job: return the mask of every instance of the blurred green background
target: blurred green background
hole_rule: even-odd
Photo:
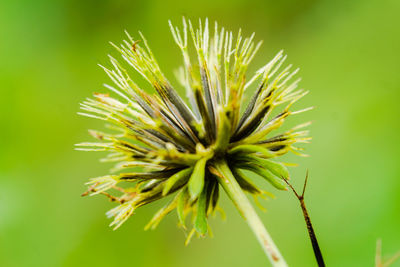
[[[300,167],[292,168],[293,183],[300,189],[307,167],[311,172],[306,202],[328,266],[374,266],[375,241],[382,237],[384,255],[391,255],[400,249],[400,170],[399,157],[400,103],[400,51],[400,1],[375,1],[371,0],[349,1],[318,1],[314,0],[290,1],[240,0],[166,1],[162,0],[142,1],[60,1],[40,0],[34,1],[0,1],[0,119],[0,266],[268,266],[267,260],[250,230],[225,196],[222,201],[228,220],[210,219],[215,238],[194,239],[188,247],[183,246],[185,235],[176,225],[176,214],[169,215],[155,231],[143,231],[143,227],[158,207],[159,203],[142,208],[116,232],[107,227],[109,222],[104,213],[113,206],[102,197],[81,198],[87,179],[105,174],[111,166],[97,162],[102,155],[73,151],[73,143],[90,140],[87,128],[102,128],[102,122],[77,116],[78,103],[93,92],[105,92],[101,85],[109,80],[96,63],[107,64],[107,54],[117,55],[107,41],[119,42],[124,37],[124,28],[134,34],[140,29],[145,35],[162,67],[173,83],[172,73],[181,63],[181,57],[169,31],[167,20],[180,24],[182,14],[192,19],[207,17],[234,31],[241,27],[246,35],[256,31],[256,37],[265,41],[253,64],[252,71],[269,60],[282,48],[289,56],[288,61],[301,68],[302,86],[312,92],[300,102],[299,107],[316,106],[315,110],[295,117],[291,122],[313,120],[311,144],[306,146],[309,158],[287,157],[288,161],[300,163]],[[298,202],[291,193],[276,193],[277,198],[264,203],[269,211],[260,214],[290,266],[316,266]]]

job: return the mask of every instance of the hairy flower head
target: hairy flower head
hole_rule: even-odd
[[[247,38],[242,37],[241,32],[234,38],[232,33],[215,25],[214,34],[210,35],[207,20],[195,30],[190,21],[183,20],[183,31],[170,25],[174,40],[182,51],[184,66],[178,71],[178,79],[186,91],[186,97],[180,96],[162,72],[143,35],[137,40],[130,36],[119,46],[112,44],[122,56],[123,60],[148,82],[150,88],[140,88],[130,77],[130,71],[110,56],[112,68],[102,67],[113,82],[113,86],[106,85],[116,96],[96,93],[92,99],[88,99],[80,105],[85,112],[80,114],[109,122],[112,133],[89,131],[100,142],[78,144],[80,150],[111,152],[102,161],[117,162],[111,174],[88,181],[89,189],[85,194],[102,194],[120,204],[106,214],[114,219],[111,225],[116,229],[131,216],[137,208],[173,194],[168,204],[155,214],[147,227],[154,228],[166,214],[176,209],[181,226],[185,227],[187,218],[190,213],[193,226],[190,236],[196,233],[203,236],[208,230],[207,217],[217,211],[221,175],[214,166],[216,162],[223,160],[227,163],[241,189],[255,196],[262,195],[265,191],[259,188],[247,177],[243,170],[252,172],[263,178],[278,190],[287,189],[281,180],[290,177],[287,168],[276,159],[290,151],[300,154],[294,144],[308,141],[307,131],[298,130],[309,123],[303,123],[286,132],[271,133],[279,129],[288,116],[307,110],[291,111],[291,106],[308,92],[296,89],[299,80],[291,81],[297,70],[291,71],[291,66],[281,68],[286,58],[281,51],[248,80],[246,73],[249,65],[262,43],[254,44],[254,34]],[[187,45],[190,35],[193,42],[196,58],[191,55],[192,48]],[[251,98],[245,101],[245,91],[253,91]]]

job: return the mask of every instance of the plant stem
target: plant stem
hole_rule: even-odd
[[[304,201],[303,197],[300,201],[301,209],[302,207],[303,214],[307,227],[310,239],[313,249],[315,257],[319,267],[325,267],[325,265],[321,251],[315,234],[309,215],[304,202]]]
[[[278,267],[286,267],[288,266],[263,224],[253,207],[245,195],[240,186],[233,175],[226,161],[222,160],[215,163],[214,166],[217,171],[219,175],[217,176],[220,184],[221,184],[226,192],[248,224],[256,236],[265,253],[268,257],[273,266]]]
[[[311,222],[304,200],[305,189],[306,189],[308,178],[308,169],[307,171],[305,181],[303,186],[303,190],[301,195],[300,196],[291,184],[287,179],[283,179],[291,189],[297,198],[299,200],[300,204],[306,224],[310,239],[310,240],[312,244],[314,254],[319,267],[324,267],[326,266],[323,259],[322,253],[319,246],[315,233],[314,229]]]

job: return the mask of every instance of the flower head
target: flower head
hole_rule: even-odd
[[[168,204],[155,214],[147,227],[155,227],[166,214],[176,209],[180,223],[185,228],[187,216],[191,214],[193,226],[191,234],[205,235],[208,230],[207,217],[217,210],[221,184],[227,190],[224,175],[218,167],[220,162],[225,162],[241,189],[255,196],[262,195],[265,191],[257,187],[246,175],[243,170],[252,172],[262,177],[278,190],[287,189],[282,181],[290,176],[284,164],[277,161],[278,157],[290,151],[300,154],[294,144],[308,141],[307,131],[298,130],[309,123],[304,123],[288,131],[274,134],[272,132],[279,129],[288,116],[307,110],[291,111],[291,106],[308,92],[296,89],[299,80],[291,81],[297,70],[291,71],[291,66],[280,69],[286,58],[281,51],[249,79],[246,75],[248,67],[262,43],[254,44],[254,34],[247,38],[242,37],[241,32],[234,38],[233,33],[216,27],[211,39],[207,20],[195,30],[190,21],[183,20],[183,31],[170,25],[173,37],[182,52],[184,65],[178,72],[179,81],[186,90],[186,97],[181,97],[162,72],[143,35],[137,41],[127,34],[128,39],[119,46],[114,45],[126,62],[148,82],[149,88],[140,88],[130,77],[130,72],[111,56],[112,69],[103,68],[113,82],[113,86],[106,85],[116,96],[96,93],[93,98],[83,102],[80,107],[86,112],[80,114],[109,122],[112,133],[90,131],[91,135],[101,142],[78,144],[78,149],[89,151],[107,151],[111,153],[102,161],[116,162],[113,174],[91,179],[86,194],[102,194],[120,204],[106,214],[114,219],[111,225],[116,229],[131,216],[137,208],[173,194]],[[196,59],[191,56],[191,49],[188,45],[189,34],[193,42]],[[245,93],[252,90],[252,96],[246,102]]]

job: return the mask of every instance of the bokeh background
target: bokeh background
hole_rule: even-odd
[[[329,1],[303,0],[296,1],[234,0],[225,1],[205,0],[98,1],[2,0],[0,4],[0,167],[0,266],[232,266],[267,266],[268,262],[250,230],[225,196],[221,204],[227,215],[227,220],[210,219],[215,238],[193,239],[188,247],[184,247],[185,233],[176,226],[176,214],[169,215],[155,231],[143,231],[143,227],[161,203],[142,208],[116,232],[107,227],[109,222],[104,213],[114,205],[101,197],[81,198],[87,179],[105,174],[111,166],[97,162],[102,155],[73,151],[74,143],[91,140],[87,133],[87,128],[102,128],[102,122],[77,116],[78,103],[93,92],[105,92],[101,85],[109,80],[96,63],[107,64],[107,54],[118,56],[107,42],[123,40],[125,28],[134,35],[139,29],[145,34],[162,67],[174,84],[172,73],[181,63],[181,57],[169,31],[167,20],[180,24],[182,14],[194,20],[207,17],[234,31],[241,27],[246,35],[256,31],[256,40],[264,39],[264,44],[252,66],[252,71],[270,59],[282,48],[289,56],[288,61],[301,68],[302,86],[312,92],[299,103],[298,107],[316,106],[316,110],[294,117],[291,122],[312,120],[313,142],[306,146],[309,158],[287,157],[288,161],[300,163],[300,167],[292,168],[293,183],[300,189],[306,169],[311,170],[306,202],[328,266],[374,266],[376,239],[382,238],[384,255],[392,255],[400,249],[400,166],[399,162],[400,34],[400,1],[347,0]],[[276,193],[277,198],[263,203],[269,211],[260,214],[290,266],[316,266],[298,202],[290,192]]]

